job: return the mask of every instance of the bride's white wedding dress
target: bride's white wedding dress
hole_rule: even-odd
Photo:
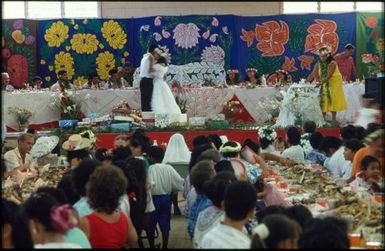
[[[153,92],[152,96],[151,105],[152,111],[156,114],[181,114],[181,111],[179,107],[176,102],[171,90],[168,85],[163,79],[169,68],[160,64],[154,64],[153,68],[156,72],[153,72]]]

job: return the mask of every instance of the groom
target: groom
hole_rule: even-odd
[[[153,81],[152,72],[154,72],[153,65],[155,63],[154,61],[158,59],[160,55],[154,50],[159,47],[155,44],[151,44],[148,49],[148,53],[144,54],[140,65],[140,76],[141,80],[140,80],[141,102],[141,107],[142,111],[151,111],[151,103],[153,88]]]

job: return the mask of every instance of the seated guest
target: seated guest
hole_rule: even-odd
[[[41,90],[42,88],[42,78],[39,76],[35,76],[33,79],[32,83],[34,91],[35,90]]]
[[[270,74],[267,79],[267,83],[270,85],[278,85],[280,86],[290,84],[292,81],[291,77],[288,73],[287,71],[281,69],[279,70],[278,70],[274,73]]]
[[[196,223],[199,213],[208,207],[212,205],[212,203],[208,197],[204,193],[203,184],[215,176],[214,166],[212,162],[206,161],[199,162],[192,168],[190,176],[191,183],[193,187],[196,194],[196,197],[194,201],[191,205],[191,207],[188,211],[188,226],[187,228],[189,236],[192,238],[194,237],[194,231]]]
[[[207,182],[204,186],[204,192],[208,198],[212,201],[213,205],[205,209],[200,213],[199,213],[194,233],[194,237],[193,244],[195,248],[199,248],[201,240],[206,233],[214,227],[220,224],[224,219],[224,209],[223,204],[225,189],[232,183],[236,181],[235,173],[227,172],[220,172],[222,173],[217,173],[213,179]]]
[[[246,71],[246,76],[244,82],[249,85],[254,86],[259,86],[261,85],[261,81],[259,76],[257,74],[257,70],[254,68],[247,68]]]
[[[81,218],[79,226],[84,232],[90,241],[92,248],[122,248],[127,245],[131,246],[137,243],[138,236],[130,218],[124,213],[118,210],[120,198],[126,193],[127,184],[127,180],[121,170],[114,166],[102,166],[95,169],[91,175],[87,184],[86,191],[90,207],[95,211]]]
[[[384,135],[385,129],[378,129],[371,133],[365,138],[365,142],[367,146],[357,151],[353,159],[352,166],[351,176],[347,182],[350,182],[354,180],[357,173],[361,171],[361,163],[364,157],[370,155],[378,159],[380,163],[380,176],[384,177],[384,164],[385,160],[384,155]]]
[[[223,223],[219,224],[211,229],[203,236],[200,247],[204,249],[208,248],[221,249],[249,249],[250,247],[251,241],[248,235],[243,232],[243,228],[248,221],[254,217],[255,211],[255,203],[257,199],[255,189],[248,181],[237,181],[232,183],[226,188],[224,196],[224,203],[225,217]]]
[[[279,152],[281,155],[282,153],[286,148],[286,143],[284,139],[282,138],[284,137],[278,137],[274,142],[274,146],[275,150]]]
[[[126,147],[124,146],[129,146],[129,136],[123,134],[119,134],[121,135],[116,136],[114,140],[114,149],[115,149],[120,146]]]
[[[226,84],[230,86],[238,85],[240,83],[239,76],[239,71],[236,69],[231,69],[227,70],[226,80]]]
[[[344,180],[348,180],[350,178],[351,174],[352,162],[357,151],[362,148],[365,147],[359,140],[355,139],[351,139],[344,142],[344,157],[347,162],[342,166],[338,166],[337,169],[338,177],[335,178],[340,178]]]
[[[215,134],[211,134],[207,136],[214,145],[217,151],[218,149],[219,151],[219,149],[222,145],[222,141],[219,135]]]
[[[216,173],[225,172],[230,172],[234,174],[234,170],[230,161],[226,160],[222,160],[218,162],[217,162],[214,167],[214,168],[216,172]]]
[[[112,160],[111,158],[112,163],[114,163],[119,160],[123,160],[124,161],[131,157],[132,155],[132,154],[131,150],[129,146],[120,146],[112,150]]]
[[[205,135],[200,135],[196,137],[195,137],[192,142],[193,146],[193,148],[194,148],[200,145],[203,145],[208,143],[212,143],[210,138]]]
[[[285,207],[284,207],[280,205],[272,205],[262,208],[261,210],[257,211],[256,216],[257,222],[261,223],[266,216],[274,214],[283,214],[285,211]]]
[[[62,148],[66,151],[67,151],[67,161],[72,169],[76,168],[82,160],[87,158],[91,158],[89,150],[92,145],[90,140],[87,138],[85,138],[78,134],[74,134],[69,137],[67,141],[66,141],[62,144]]]
[[[305,159],[313,164],[325,165],[324,164],[324,162],[326,158],[325,154],[321,151],[321,147],[324,136],[319,132],[314,132],[316,133],[311,134],[309,138],[312,149],[312,150],[308,155],[307,154]]]
[[[155,209],[156,210],[149,214],[149,222],[146,231],[150,246],[150,248],[155,248],[154,237],[156,225],[159,224],[162,235],[162,248],[167,250],[169,236],[171,217],[171,210],[172,200],[171,193],[174,191],[183,191],[183,179],[170,164],[161,164],[164,157],[164,152],[162,148],[158,146],[151,146],[148,151],[148,155],[151,163],[148,173],[148,182],[151,189],[151,193]]]
[[[100,148],[95,151],[95,159],[103,163],[107,164],[111,164],[112,162],[112,157],[108,150],[105,148]]]
[[[344,148],[343,147],[343,143],[341,139],[337,137],[333,136],[328,136],[323,138],[322,142],[321,147],[320,149],[325,153],[326,157],[324,161],[324,167],[328,170],[329,170],[333,175],[336,171],[337,170],[332,168],[336,167],[336,162],[339,163],[341,159],[340,159],[340,151],[342,154],[342,159],[343,157],[342,165],[344,164],[345,160],[343,156],[343,152]],[[331,161],[331,156],[334,156],[333,161]],[[336,154],[338,150],[339,152],[338,154]]]
[[[97,73],[95,72],[94,72],[89,75],[88,82],[83,85],[82,88],[85,89],[92,89],[94,90],[103,89],[104,86],[102,84]]]
[[[309,134],[314,134],[312,133],[316,132],[317,126],[315,122],[309,120],[305,122],[303,126],[304,132],[304,134],[308,133]]]
[[[29,153],[31,150],[35,140],[35,136],[31,134],[27,133],[22,133],[19,137],[17,141],[19,145],[14,149],[5,153],[4,155],[5,163],[7,167],[6,177],[16,175],[20,172],[29,171],[27,170],[36,171],[32,167],[32,161],[33,161],[32,157]]]
[[[300,142],[301,136],[298,128],[294,127],[289,127],[286,132],[287,136],[287,143],[289,144],[289,148],[285,149],[282,154],[281,156],[284,157],[288,158],[296,162],[297,163],[303,163],[304,161],[304,151],[302,147],[300,146]]]
[[[115,69],[113,69],[109,71],[109,76],[110,76],[106,84],[106,87],[107,85],[109,89],[120,89],[124,87],[122,80],[119,76],[118,71]]]
[[[5,249],[33,249],[33,243],[31,233],[29,229],[29,223],[22,206],[15,203],[6,199],[2,198],[2,248]]]
[[[348,224],[343,220],[338,218],[332,217],[326,217],[324,218],[314,218],[307,228],[305,228],[303,234],[299,237],[298,245],[300,249],[311,249],[315,248],[322,249],[350,249],[350,243],[348,235]]]
[[[305,229],[310,225],[313,219],[313,216],[311,211],[305,206],[301,204],[297,204],[292,206],[291,207],[285,208],[282,214],[295,221],[300,225],[301,229],[301,235]]]
[[[68,79],[67,72],[63,70],[61,70],[57,73],[58,75],[58,80],[56,83],[51,86],[50,91],[58,91],[63,92],[67,90],[73,89],[74,88],[72,84],[70,83]]]
[[[254,230],[255,233],[252,240],[251,245],[251,249],[298,249],[298,240],[301,232],[301,228],[297,222],[288,218],[287,216],[279,214],[273,214],[265,217],[262,221]]]
[[[384,191],[384,181],[382,177],[381,179],[380,172],[380,165],[379,160],[374,157],[369,155],[364,157],[361,163],[361,172],[359,172],[354,176],[356,176],[355,180],[350,183],[350,186],[354,192],[358,192],[360,188],[364,188],[372,192],[379,192]]]
[[[277,136],[276,132],[275,131],[272,127],[262,127],[258,129],[259,143],[261,147],[260,153],[272,153],[276,152],[276,149],[274,147],[273,143]]]
[[[122,78],[122,81],[125,87],[132,87],[133,85],[133,77],[135,70],[135,66],[134,68],[131,62],[125,62],[122,69],[119,73],[119,74]]]
[[[35,192],[24,202],[24,209],[29,221],[29,226],[36,249],[43,248],[61,249],[62,248],[81,248],[79,244],[65,242],[64,237],[70,229],[78,225],[79,222],[73,209],[69,204],[62,205],[50,194],[43,192]]]
[[[7,72],[3,72],[2,75],[2,90],[8,91],[12,91],[16,89],[10,84],[10,78],[8,73]]]

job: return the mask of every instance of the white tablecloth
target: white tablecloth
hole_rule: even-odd
[[[268,98],[276,96],[280,89],[271,87],[251,89],[237,88],[226,88],[222,89],[209,87],[191,88],[186,91],[186,95],[188,107],[187,113],[189,117],[196,116],[202,116],[214,118],[222,109],[222,104],[236,95],[256,122],[262,122],[267,119],[267,115],[265,111],[259,107],[258,102],[262,97]],[[32,124],[41,124],[59,120],[61,115],[51,104],[53,100],[52,95],[59,95],[59,93],[54,93],[47,91],[42,91],[38,92],[3,92],[3,100],[2,111],[3,119],[7,126],[14,128],[18,127],[13,115],[8,114],[8,107],[25,107],[35,111],[35,115],[30,122]],[[129,89],[125,90],[85,90],[77,91],[85,95],[90,93],[90,98],[85,101],[82,110],[85,114],[96,112],[102,115],[110,113],[113,106],[123,100],[127,100],[130,106],[135,109],[140,109],[140,93],[139,89]],[[352,121],[355,113],[360,109],[360,97],[364,92],[364,84],[357,85],[349,84],[344,86],[345,95],[348,105],[348,110],[338,114],[337,119]]]

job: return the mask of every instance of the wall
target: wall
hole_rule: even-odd
[[[280,10],[282,6],[282,2],[162,2],[115,2],[101,1],[101,18],[119,18],[142,17],[158,15],[173,15],[173,16],[198,14],[202,15],[229,14],[245,16],[256,16],[275,15],[280,14]]]

